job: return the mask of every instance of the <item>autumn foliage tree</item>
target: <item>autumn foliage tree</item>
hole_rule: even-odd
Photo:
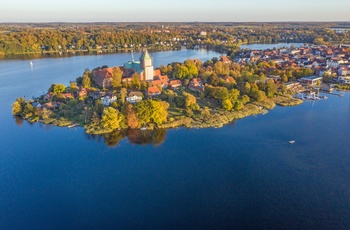
[[[157,124],[161,124],[166,121],[167,121],[167,117],[168,113],[167,110],[169,106],[169,104],[163,101],[149,100],[143,100],[135,106],[136,108],[136,115],[141,125],[144,125],[151,122]]]
[[[115,67],[113,68],[112,81],[112,86],[115,88],[117,88],[121,86],[122,84],[121,85],[122,76],[123,72],[122,71],[119,67]]]
[[[126,107],[126,114],[127,124],[129,128],[134,129],[138,128],[139,126],[139,122],[132,104],[127,104]]]

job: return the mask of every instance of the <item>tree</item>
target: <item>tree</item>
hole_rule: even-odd
[[[89,75],[84,74],[82,78],[82,87],[85,88],[90,88],[91,84],[91,81],[89,77],[87,76]]]
[[[236,101],[238,98],[240,94],[240,91],[237,89],[232,89],[228,91],[228,96],[231,101]]]
[[[234,106],[234,109],[237,111],[241,110],[244,106],[242,102],[238,101],[237,101]]]
[[[252,91],[251,95],[255,100],[259,102],[263,101],[267,98],[265,92],[260,90],[255,90],[253,91]]]
[[[63,93],[66,89],[65,85],[61,84],[52,84],[49,90],[49,91],[54,93],[56,95]]]
[[[139,127],[139,122],[132,104],[127,104],[126,109],[126,116],[128,128],[129,126],[131,129],[135,129]]]
[[[97,114],[101,116],[103,114],[104,108],[103,104],[102,104],[101,100],[95,100],[94,105],[94,110]]]
[[[283,74],[281,78],[282,82],[288,82],[288,76],[285,74]]]
[[[41,112],[41,116],[44,120],[50,118],[53,114],[54,113],[50,110],[45,108],[43,108]]]
[[[115,67],[113,68],[112,79],[112,86],[115,88],[117,88],[121,86],[122,75],[123,73],[119,67]]]
[[[229,94],[227,88],[223,87],[215,87],[208,85],[205,88],[205,89],[204,93],[206,97],[213,98],[221,100],[224,100],[229,99]]]
[[[191,105],[196,104],[196,97],[189,93],[183,92],[183,96],[185,100],[185,103],[184,104],[186,108],[190,107]]]
[[[26,103],[23,110],[23,114],[26,115],[23,117],[28,118],[32,116],[34,111],[34,106],[33,108],[32,104],[28,103]]]
[[[250,100],[249,96],[245,95],[243,95],[241,99],[242,103],[245,104],[249,102]]]
[[[313,43],[316,45],[325,45],[326,44],[323,38],[322,37],[318,37],[314,39]]]
[[[120,127],[120,122],[122,121],[122,117],[119,113],[119,111],[111,107],[106,107],[105,109],[104,107],[103,113],[101,117],[101,122],[100,124],[103,129],[107,131],[112,131]]]
[[[16,100],[12,105],[12,114],[15,115],[20,115],[22,111],[22,106],[20,102],[19,102],[17,98]]]
[[[71,93],[77,92],[78,90],[77,82],[70,82],[70,85],[69,89]]]
[[[208,107],[206,105],[201,111],[201,115],[205,116],[206,117],[210,116],[210,111]]]
[[[173,75],[174,78],[181,79],[185,78],[189,75],[189,71],[187,67],[184,65],[178,65],[174,67],[176,68],[175,69]]]
[[[140,76],[137,72],[133,74],[131,78],[131,84],[133,88],[140,89],[141,85]]]
[[[190,60],[186,60],[184,63],[188,70],[189,74],[188,73],[189,78],[197,77],[198,75],[198,70],[196,65],[193,60],[189,59]]]
[[[249,82],[245,82],[243,90],[243,94],[249,95],[251,90],[251,84]]]
[[[269,80],[266,84],[266,95],[270,98],[274,96],[277,92],[277,87],[273,80]]]
[[[230,111],[231,110],[233,106],[230,100],[226,99],[228,100],[223,100],[222,103],[222,108],[228,111]]]
[[[168,116],[167,107],[170,105],[168,104],[169,103],[152,100],[143,100],[135,106],[136,108],[136,115],[141,125],[144,125],[148,123],[152,122],[156,124],[161,124],[167,120],[167,114]]]
[[[214,73],[213,73],[209,76],[208,80],[208,84],[215,86],[217,86],[219,84],[220,80],[216,74]]]
[[[127,95],[127,89],[125,88],[121,88],[120,93],[120,98],[122,103],[126,102],[125,101],[125,99]]]

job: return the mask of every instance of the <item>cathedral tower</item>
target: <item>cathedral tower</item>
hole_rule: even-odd
[[[144,49],[142,54],[140,58],[140,61],[141,69],[143,69],[144,75],[146,81],[152,81],[154,76],[154,73],[153,60],[147,50],[148,49]]]

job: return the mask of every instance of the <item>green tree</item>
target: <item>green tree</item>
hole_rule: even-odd
[[[269,80],[266,84],[266,95],[270,98],[274,96],[277,92],[277,87],[273,80]]]
[[[140,76],[137,72],[133,74],[131,78],[131,84],[133,88],[140,89],[141,85]]]
[[[135,106],[136,108],[136,115],[138,118],[141,125],[143,125],[152,122],[156,124],[161,124],[167,120],[167,114],[168,116],[167,108],[169,105],[168,103],[159,101],[151,100],[143,100]]]
[[[65,85],[61,84],[52,84],[49,90],[49,91],[54,93],[56,95],[60,94],[64,92],[65,92],[66,88]]]
[[[259,102],[263,101],[267,98],[265,92],[260,90],[254,90],[251,94],[254,99]]]
[[[251,84],[249,82],[245,82],[244,86],[243,91],[244,94],[249,95],[251,90]]]
[[[78,89],[77,82],[70,82],[69,91],[72,93],[74,93],[78,91]]]
[[[196,104],[196,97],[189,93],[183,92],[183,96],[185,100],[185,103],[184,104],[186,108],[187,108],[193,105],[194,104]]]
[[[238,101],[237,101],[234,106],[234,109],[237,111],[241,110],[244,106],[242,102]]]
[[[236,101],[238,98],[240,94],[240,91],[237,89],[232,89],[228,91],[228,96],[231,101]]]
[[[22,112],[22,106],[20,102],[19,103],[18,98],[12,105],[12,114],[15,115],[20,115]]]
[[[181,66],[175,66],[174,72],[173,75],[174,78],[180,79],[187,78],[185,77],[189,76],[189,72],[188,68],[184,65],[179,65]]]
[[[108,132],[108,131],[112,131],[120,127],[120,122],[122,121],[122,117],[120,113],[119,115],[119,111],[111,107],[106,107],[105,109],[104,107],[103,113],[101,117],[101,122],[100,124],[103,129]]]
[[[250,100],[249,96],[245,95],[243,95],[241,99],[242,103],[245,104],[249,102]]]
[[[29,118],[29,117],[33,116],[34,110],[34,106],[33,108],[32,104],[28,103],[26,103],[24,107],[23,113],[25,118]]]
[[[215,86],[217,86],[219,84],[220,80],[218,76],[214,73],[212,73],[209,77],[207,81],[208,81],[208,84]]]
[[[82,78],[82,87],[85,88],[90,88],[91,85],[91,81],[88,75],[84,74]]]
[[[189,78],[197,77],[198,75],[198,70],[196,65],[194,61],[190,59],[188,61],[187,59],[184,63],[187,68],[189,73],[188,74]]]
[[[228,100],[223,100],[222,103],[222,108],[228,111],[230,111],[233,107],[232,102],[231,101],[227,99]]]

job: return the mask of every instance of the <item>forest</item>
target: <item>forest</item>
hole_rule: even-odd
[[[229,55],[239,50],[239,44],[267,43],[292,42],[331,45],[341,43],[350,43],[350,25],[345,23],[313,23],[304,23],[83,23],[19,24],[0,24],[0,55],[4,58],[9,55],[52,52],[114,52],[131,49],[137,50],[145,47],[150,49],[159,50],[179,49],[183,47],[192,48],[205,48],[227,53]],[[338,29],[343,29],[341,33]]]

